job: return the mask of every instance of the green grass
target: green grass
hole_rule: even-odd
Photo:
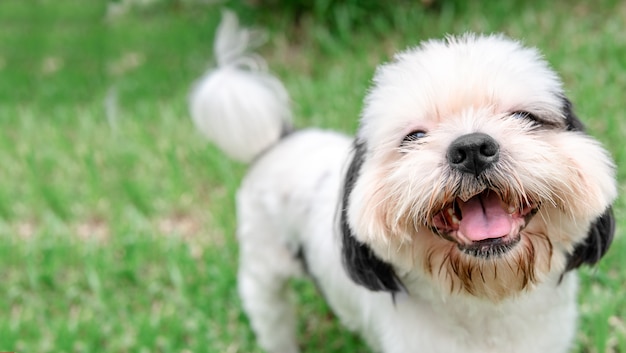
[[[0,0],[0,321],[0,351],[50,352],[258,352],[236,292],[237,249],[233,236],[235,222],[233,195],[246,167],[229,161],[195,132],[187,114],[186,99],[191,82],[210,65],[212,39],[220,14],[218,5],[200,1],[157,0],[133,7],[118,16],[107,16],[108,2],[69,0]],[[583,0],[555,5],[537,1],[465,3],[442,0],[437,10],[406,2],[383,16],[372,15],[365,25],[333,29],[306,16],[296,28],[287,12],[255,11],[239,6],[248,23],[269,28],[271,41],[262,49],[272,69],[284,80],[291,94],[298,126],[320,126],[353,133],[361,103],[376,64],[389,59],[396,51],[428,38],[467,31],[504,32],[539,47],[564,79],[567,92],[590,131],[608,147],[616,158],[621,191],[626,180],[626,153],[623,146],[626,129],[623,95],[626,84],[626,5],[608,0],[589,5]],[[626,253],[624,198],[617,200],[618,237],[611,251],[598,267],[581,271],[581,316],[576,352],[626,352],[626,271],[621,254]],[[300,341],[307,352],[367,352],[358,338],[341,328],[309,282],[297,281]]]

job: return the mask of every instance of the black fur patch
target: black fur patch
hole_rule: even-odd
[[[566,119],[567,129],[569,131],[579,131],[584,132],[585,130],[584,124],[577,118],[573,111],[573,105],[570,100],[565,97],[562,97],[563,105],[563,111]]]
[[[611,205],[605,212],[593,222],[589,229],[587,238],[575,247],[574,252],[569,255],[566,271],[572,270],[577,268],[584,264],[591,265],[595,264],[604,256],[613,240],[615,231],[615,221]],[[563,109],[567,124],[568,131],[578,131],[585,132],[584,124],[580,121],[574,113],[572,104],[567,98],[563,97]]]
[[[348,223],[347,209],[350,195],[358,178],[364,159],[366,151],[366,145],[357,141],[354,147],[354,155],[345,177],[341,213],[340,223],[342,235],[342,254],[344,266],[350,278],[355,282],[373,291],[384,291],[397,292],[402,290],[402,285],[395,273],[391,265],[378,258],[367,245],[358,241],[355,237],[351,228]]]
[[[576,246],[573,253],[569,256],[566,271],[572,270],[577,268],[584,264],[593,265],[597,263],[604,255],[607,251],[614,237],[615,229],[615,221],[612,209],[610,206],[601,217],[596,219],[589,229],[587,238],[581,243]]]

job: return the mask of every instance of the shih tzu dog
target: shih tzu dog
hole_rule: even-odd
[[[572,344],[576,326],[577,267],[595,263],[606,253],[615,232],[611,205],[616,195],[615,169],[611,158],[598,142],[586,134],[564,93],[560,79],[536,50],[500,35],[464,35],[425,42],[394,57],[393,61],[378,68],[364,103],[356,139],[331,131],[292,128],[288,96],[282,84],[267,72],[261,59],[251,51],[258,41],[253,32],[240,28],[234,15],[226,14],[219,28],[215,44],[218,67],[204,75],[194,87],[190,100],[190,111],[196,126],[230,157],[252,164],[237,194],[238,238],[240,244],[239,293],[260,346],[270,353],[298,352],[295,320],[286,283],[293,276],[310,275],[342,323],[361,334],[374,351],[388,353],[566,352]]]

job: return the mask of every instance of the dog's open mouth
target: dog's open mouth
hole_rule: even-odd
[[[464,201],[460,198],[456,198],[433,217],[432,223],[434,231],[446,239],[456,242],[459,249],[469,255],[485,258],[502,255],[512,249],[520,240],[520,233],[526,226],[538,209],[537,205],[529,201],[524,202],[523,205],[511,205],[504,202],[497,192],[490,190],[485,190]]]

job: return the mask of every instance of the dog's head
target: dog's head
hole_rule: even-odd
[[[613,235],[613,218],[610,206],[616,195],[613,161],[600,144],[583,132],[582,124],[575,116],[558,77],[536,51],[501,36],[465,36],[430,42],[398,55],[393,62],[379,68],[365,103],[352,162],[347,172],[341,216],[344,261],[352,279],[373,290],[398,290],[413,278],[426,279],[442,290],[497,300],[519,293],[548,278],[559,278],[565,272],[586,263],[595,263],[606,252]]]

